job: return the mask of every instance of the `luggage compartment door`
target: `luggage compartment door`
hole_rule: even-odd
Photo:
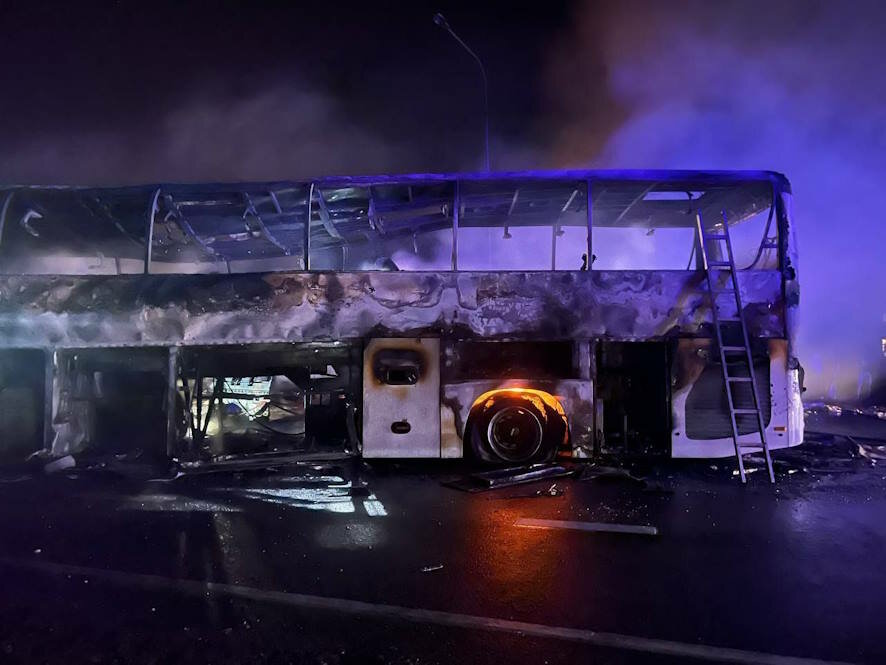
[[[363,363],[363,456],[367,458],[440,458],[440,350],[439,339],[429,338],[412,339],[396,338],[380,338],[371,340],[365,345]]]

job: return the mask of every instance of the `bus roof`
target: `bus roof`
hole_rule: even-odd
[[[263,182],[167,184],[160,183],[112,187],[18,185],[0,188],[0,257],[32,253],[64,253],[140,259],[150,252],[153,261],[235,260],[291,256],[303,252],[306,240],[305,223],[310,214],[309,240],[312,249],[439,230],[451,226],[456,195],[459,201],[460,226],[583,225],[587,216],[587,185],[591,182],[594,226],[693,227],[696,210],[704,215],[725,215],[733,222],[769,208],[776,193],[791,191],[785,176],[769,171],[583,170],[537,171],[320,177],[315,179]]]
[[[634,181],[657,181],[671,183],[715,183],[771,182],[782,191],[790,192],[789,180],[780,172],[765,170],[675,170],[653,169],[548,169],[542,170],[391,174],[367,175],[337,175],[291,180],[195,183],[154,183],[134,185],[107,186],[12,184],[0,185],[0,190],[18,189],[39,190],[72,190],[141,191],[165,187],[181,188],[196,187],[226,190],[261,187],[283,187],[312,182],[321,187],[365,186],[437,182],[506,180],[563,180]]]

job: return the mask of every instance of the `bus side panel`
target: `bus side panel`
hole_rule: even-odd
[[[367,458],[440,458],[440,339],[426,338],[385,338],[370,340],[365,347],[363,365],[363,456]]]
[[[712,317],[700,287],[703,276],[696,271],[611,271],[559,272],[354,272],[191,275],[53,276],[0,276],[0,290],[4,295],[0,348],[70,348],[282,343],[355,339],[376,335],[379,328],[398,336],[431,337],[456,333],[461,337],[577,340],[581,339],[644,340],[696,335]],[[749,333],[757,337],[784,336],[780,271],[756,270],[738,273]]]
[[[676,382],[672,394],[672,456],[676,458],[709,458],[735,456],[734,442],[730,433],[729,414],[719,368],[705,360],[713,346],[711,340],[684,339],[679,341],[677,356]],[[767,340],[768,356],[768,371],[762,372],[759,365],[755,364],[758,390],[768,390],[768,401],[764,395],[760,396],[769,447],[775,449],[796,445],[802,442],[802,429],[797,436],[796,415],[799,397],[792,398],[792,376],[797,372],[788,370],[787,355],[788,341],[779,339]],[[748,422],[740,432],[739,441],[748,444],[759,443],[760,439],[755,426]],[[703,409],[691,403],[693,392],[705,394],[709,408]],[[702,437],[697,434],[704,431],[718,431],[719,436]],[[794,386],[794,392],[799,393],[798,387]]]

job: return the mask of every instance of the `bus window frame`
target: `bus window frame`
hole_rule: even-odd
[[[550,268],[519,270],[488,270],[488,272],[561,272],[594,271],[594,186],[601,183],[647,179],[642,172],[638,172],[637,177],[626,177],[620,174],[609,177],[592,176],[580,177],[528,177],[512,180],[517,186],[520,182],[571,181],[579,188],[584,183],[586,200],[586,242],[587,266],[581,269],[573,270],[556,269],[555,254],[557,223],[552,221],[552,264]],[[158,212],[158,201],[165,186],[161,185],[149,193],[144,224],[145,242],[143,253],[143,270],[132,273],[117,270],[119,274],[169,275],[174,274],[216,274],[220,273],[239,274],[254,272],[244,270],[230,271],[227,258],[205,263],[225,265],[223,270],[196,270],[190,273],[153,272],[151,267],[158,263],[153,254],[153,242],[155,219]],[[435,269],[402,271],[412,273],[485,272],[482,270],[464,270],[459,267],[459,237],[460,221],[464,214],[463,203],[463,182],[484,182],[486,178],[476,178],[468,180],[461,178],[428,179],[428,183],[450,182],[453,186],[451,225],[452,240],[450,270]],[[774,179],[766,178],[772,190],[773,218],[777,240],[776,257],[776,267],[764,270],[783,270],[788,241],[784,234],[791,224],[782,199],[782,193],[791,192]],[[302,269],[281,271],[311,273],[340,272],[323,269],[314,269],[311,265],[311,216],[314,210],[313,197],[319,186],[334,186],[338,184],[334,178],[329,181],[309,181],[306,203],[307,220],[304,225],[302,246],[288,256],[296,259],[301,258]],[[423,181],[405,179],[399,182],[386,180],[386,184],[415,184]],[[3,205],[5,213],[16,190],[10,190]],[[379,270],[364,270],[340,271],[343,272],[384,272]],[[755,270],[752,265],[739,270]],[[371,184],[361,183],[357,186],[371,187]],[[502,180],[508,179],[507,174],[499,176]],[[256,272],[279,272],[279,270],[265,271],[257,270]]]

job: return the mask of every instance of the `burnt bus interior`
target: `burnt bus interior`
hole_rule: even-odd
[[[143,186],[110,189],[25,187],[6,190],[2,206],[3,234],[0,249],[0,272],[10,275],[226,274],[283,271],[361,271],[384,270],[421,271],[477,270],[488,271],[579,270],[588,247],[588,186],[586,180],[516,178],[457,181],[433,176],[416,176],[364,186],[359,178],[328,179],[325,183],[269,183]],[[770,269],[778,267],[774,188],[770,178],[746,181],[685,176],[685,180],[595,180],[591,186],[594,270],[689,270],[697,265],[695,214],[699,213],[707,225],[719,224],[724,214],[731,224],[737,263],[744,269]]]
[[[574,410],[588,409],[580,428],[570,420],[559,449],[669,456],[673,434],[699,440],[729,436],[729,421],[717,355],[692,340],[709,340],[711,333],[698,297],[684,289],[672,297],[645,285],[652,274],[678,273],[692,277],[701,267],[696,225],[730,224],[737,264],[744,271],[779,270],[782,216],[772,175],[676,174],[582,174],[557,176],[331,178],[317,181],[210,185],[161,185],[107,189],[17,187],[1,192],[0,261],[8,349],[0,351],[0,419],[10,420],[3,458],[46,447],[56,454],[86,450],[195,461],[235,455],[361,453],[376,448],[389,457],[391,441],[439,437],[421,456],[458,456],[469,453],[474,401],[486,389],[542,389],[558,397],[571,390]],[[385,387],[375,399],[394,415],[397,395],[419,390],[428,375],[443,409],[376,422],[363,412],[369,381]],[[17,336],[10,318],[23,311],[84,315],[75,324],[43,328],[34,318],[33,334]],[[560,294],[547,292],[562,273],[564,290],[572,289],[569,273],[588,273],[587,322],[575,324],[582,300],[566,306]],[[517,287],[479,286],[466,297],[458,274],[515,274]],[[365,274],[417,273],[409,289],[381,291]],[[672,394],[686,386],[686,432],[674,432]],[[769,350],[764,341],[756,344],[755,370],[762,386],[770,386]],[[438,338],[437,358],[428,364],[406,340]],[[316,308],[319,313],[305,325],[285,325],[285,308]],[[456,302],[438,294],[431,279],[455,273]],[[356,286],[382,312],[351,306]],[[365,426],[377,427],[383,441],[373,444],[363,435]],[[782,322],[775,322],[765,336],[787,337]],[[323,275],[324,291],[319,293],[306,275]],[[465,438],[463,450],[447,438],[452,429]],[[544,288],[535,286],[535,273],[552,273]],[[587,396],[571,382],[594,385]],[[423,418],[436,419],[436,430],[423,428]],[[450,320],[446,308],[469,311]],[[403,339],[405,343],[374,344],[383,339]],[[644,324],[647,309],[660,319]]]
[[[166,439],[165,375],[167,354],[162,348],[98,349],[61,349],[55,353],[55,369],[56,379],[53,398],[53,442],[59,453],[89,452],[98,455],[127,455],[148,461],[162,461],[165,451],[157,442]]]
[[[360,393],[360,349],[352,344],[317,343],[300,345],[279,344],[221,347],[187,347],[179,356],[175,394],[180,403],[180,432],[171,439],[176,446],[169,453],[180,459],[196,460],[227,455],[284,452],[302,453],[357,452],[359,445],[357,416]]]
[[[0,463],[9,463],[21,460],[42,447],[44,442],[44,396],[45,390],[44,351],[37,349],[0,350],[0,423],[2,435],[2,445],[0,445]]]
[[[608,452],[617,452],[633,456],[666,456],[670,454],[670,433],[671,427],[670,392],[671,374],[670,361],[673,354],[667,342],[602,342],[597,345],[596,432],[600,448]]]
[[[670,435],[673,427],[671,393],[670,388],[692,371],[685,367],[685,351],[675,342],[604,342],[597,344],[596,369],[596,436],[601,451],[631,456],[667,456],[671,454]],[[686,437],[698,440],[728,438],[732,433],[719,356],[708,348],[693,350],[693,354],[704,361],[700,371],[692,375],[691,388],[686,401]],[[756,344],[753,356],[757,385],[768,387],[770,383],[769,354],[762,345]],[[741,383],[732,389],[736,408],[750,408],[754,405],[750,383]],[[755,415],[739,413],[736,417],[739,434],[749,434],[758,430]],[[746,360],[729,358],[729,375],[735,377],[749,377]],[[771,393],[762,389],[759,396],[764,423],[768,426],[771,416]]]

